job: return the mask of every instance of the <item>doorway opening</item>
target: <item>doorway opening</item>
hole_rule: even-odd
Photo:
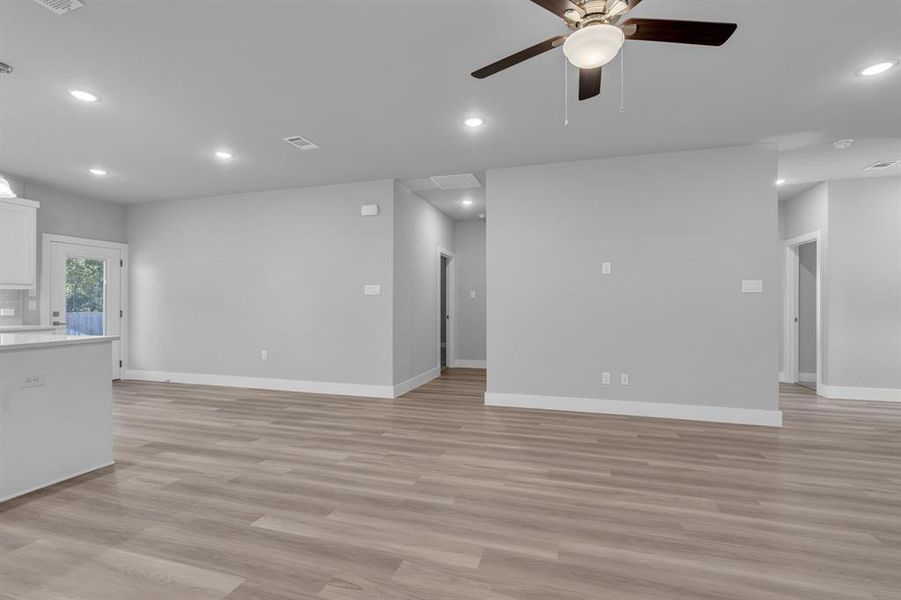
[[[455,304],[454,255],[447,250],[439,249],[438,255],[439,261],[438,320],[438,338],[439,342],[438,355],[439,366],[442,371],[455,366],[455,332],[454,309]]]
[[[786,241],[786,285],[784,367],[785,380],[790,383],[797,383],[818,393],[823,380],[822,373],[820,326],[821,271],[820,240],[819,231]]]
[[[125,312],[127,283],[126,268],[127,246],[123,244],[48,234],[44,234],[42,248],[41,323],[52,326],[65,335],[95,335],[118,336],[119,340],[112,342],[111,379],[120,379],[124,370],[126,346]]]

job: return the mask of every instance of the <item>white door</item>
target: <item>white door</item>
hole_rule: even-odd
[[[51,324],[63,328],[70,335],[106,335],[117,336],[121,335],[122,309],[122,250],[86,244],[52,241],[50,245],[50,296]],[[121,342],[115,340],[112,344],[112,379],[120,379],[122,370]]]

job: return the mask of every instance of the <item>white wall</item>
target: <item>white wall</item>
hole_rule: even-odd
[[[133,205],[128,207],[127,220],[131,267],[131,335],[129,376],[165,378],[172,373],[261,378],[257,381],[231,380],[240,384],[273,386],[274,381],[324,382],[371,387],[343,387],[341,392],[379,395],[392,384],[391,357],[393,281],[393,225],[394,183],[385,181],[295,189]],[[360,206],[366,204],[380,204],[381,216],[361,218]],[[363,284],[381,284],[382,296],[363,296]],[[180,375],[175,380],[207,382],[211,380]],[[301,383],[291,389],[320,389]],[[261,360],[261,350],[268,350],[269,360]]]
[[[829,332],[828,383],[831,387],[885,390],[881,397],[901,400],[901,176],[834,181],[829,184],[829,275],[828,294],[830,307],[827,324]],[[837,396],[869,398],[879,396],[856,390],[835,390]]]
[[[464,361],[464,365],[475,366],[486,363],[486,327],[487,305],[486,264],[486,226],[484,221],[461,221],[455,223],[454,236],[455,265],[457,282],[456,310],[457,316],[457,333],[456,359]],[[470,297],[474,290],[476,298]]]
[[[487,225],[488,281],[488,403],[769,424],[780,423],[776,369],[778,341],[779,272],[777,246],[776,152],[767,147],[744,147],[493,170],[487,173],[491,212]],[[765,292],[757,296],[740,294],[742,279],[763,279]],[[601,262],[613,262],[613,275],[601,276]],[[614,385],[602,385],[601,371],[614,373]],[[620,373],[631,373],[631,386],[619,386]]]
[[[439,367],[439,289],[440,263],[438,248],[453,250],[453,221],[400,183],[394,182],[394,296],[393,319],[393,383],[399,384],[420,376],[434,375]]]

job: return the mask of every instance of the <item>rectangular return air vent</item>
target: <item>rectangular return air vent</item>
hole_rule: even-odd
[[[481,188],[482,186],[478,179],[472,174],[461,174],[457,175],[437,176],[430,178],[441,190],[460,190]]]
[[[897,165],[901,162],[901,161],[879,161],[865,168],[866,171],[881,170],[888,169]]]
[[[284,142],[285,141],[301,150],[306,151],[316,150],[320,148],[317,144],[301,136],[291,136],[284,138]]]
[[[62,15],[75,10],[84,6],[83,2],[79,0],[33,0],[58,15]]]

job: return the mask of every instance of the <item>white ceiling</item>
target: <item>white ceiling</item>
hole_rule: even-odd
[[[404,179],[400,181],[414,192],[453,219],[459,221],[476,220],[486,213],[485,172],[474,173],[482,187],[478,188],[459,190],[442,190],[429,178]],[[472,204],[467,206],[463,204],[463,200],[471,200]]]
[[[15,66],[13,75],[0,77],[0,172],[48,183],[79,193],[124,203],[382,178],[412,179],[515,165],[775,141],[785,153],[779,173],[793,184],[830,177],[863,175],[863,155],[899,159],[897,144],[901,136],[901,67],[875,79],[857,77],[855,71],[878,60],[901,57],[901,1],[885,0],[811,2],[807,0],[644,0],[634,16],[730,21],[740,24],[735,37],[721,49],[629,41],[625,48],[626,114],[620,114],[620,69],[617,61],[606,69],[602,97],[582,104],[574,100],[576,73],[571,69],[569,127],[563,128],[563,55],[558,50],[482,82],[469,77],[471,70],[565,30],[559,20],[526,0],[308,0],[293,2],[229,1],[86,1],[86,7],[60,18],[30,0],[1,0],[0,5],[0,60]],[[281,140],[292,134],[304,135],[322,146],[318,152],[300,152]],[[74,102],[65,92],[74,86],[97,92],[103,100],[93,105]],[[839,155],[828,143],[849,136],[864,142]],[[464,128],[461,119],[474,113],[486,117],[487,125],[478,131]],[[228,165],[210,158],[215,148],[231,148],[238,158]],[[104,166],[111,174],[102,180],[85,173],[92,166]]]

